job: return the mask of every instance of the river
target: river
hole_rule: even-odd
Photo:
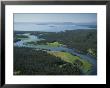
[[[45,40],[41,38],[38,38],[38,37],[34,35],[31,35],[28,33],[24,34],[22,34],[28,36],[28,38],[22,38],[21,41],[16,42],[15,41],[14,46],[21,47],[29,47],[37,49],[48,49],[52,51],[64,51],[72,54],[78,56],[82,59],[89,61],[92,65],[91,73],[92,75],[96,75],[97,73],[97,62],[96,58],[93,57],[89,55],[85,54],[83,54],[76,52],[74,48],[72,49],[68,48],[64,46],[54,47],[46,45],[39,45],[27,44],[27,42],[38,41]]]

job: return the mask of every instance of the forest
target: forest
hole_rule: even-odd
[[[14,75],[79,75],[90,74],[90,70],[92,69],[93,65],[89,61],[85,60],[78,56],[68,52],[62,50],[60,51],[54,51],[47,49],[28,47],[20,47],[14,46]],[[76,52],[83,55],[84,54],[90,55],[96,59],[97,57],[97,31],[96,29],[92,29],[86,30],[78,29],[76,30],[69,30],[58,32],[50,32],[32,31],[14,31],[14,43],[15,43],[24,39],[28,38],[28,36],[22,35],[18,35],[21,34],[30,33],[30,35],[34,35],[40,38],[44,39],[45,40],[27,42],[26,44],[29,45],[34,45],[34,47],[40,45],[44,48],[43,44],[46,47],[50,47],[55,48],[62,46],[71,49],[75,49],[75,53]]]
[[[14,47],[14,75],[37,75],[35,74],[40,75],[80,75],[82,74],[81,71],[76,63],[72,64],[64,61],[65,60],[62,60],[59,58],[47,53],[47,52],[40,50],[37,51],[30,48],[22,48]]]
[[[28,32],[32,34],[32,35],[36,35],[40,38],[43,38],[47,40],[39,41],[39,43],[44,43],[51,42],[49,43],[54,42],[58,42],[65,45],[70,48],[75,48],[77,52],[82,53],[90,54],[95,57],[97,57],[97,30],[93,29],[86,30],[78,29],[80,30],[76,29],[78,30],[66,30],[65,32],[61,31],[63,32],[39,32],[35,31],[37,32],[33,31],[35,32],[31,31],[15,31],[15,35],[17,33],[21,33],[21,34],[25,33],[29,33]]]
[[[46,41],[50,42],[53,41],[57,41],[65,45],[70,48],[74,48],[78,51],[77,52],[83,53],[87,53],[91,54],[91,55],[96,57],[97,55],[97,30],[71,30],[71,31],[69,30],[68,32],[68,30],[64,32],[52,33],[46,33],[43,35],[38,36],[47,40]]]

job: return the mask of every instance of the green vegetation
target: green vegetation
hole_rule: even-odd
[[[42,45],[46,45],[48,41],[46,40],[43,40],[35,42],[36,46],[37,44]]]
[[[14,47],[14,75],[81,75],[82,73],[78,66],[76,65],[74,65],[65,61],[60,58],[50,54],[45,51],[40,50],[36,50],[29,48]]]
[[[14,42],[21,41],[21,38],[28,38],[28,36],[24,35],[16,35],[15,33],[14,38]]]
[[[82,60],[80,57],[72,55],[72,54],[65,52],[54,51],[52,52],[53,51],[49,51],[47,52],[53,55],[62,59],[63,60],[72,64],[78,65],[83,71],[84,73],[85,71],[85,74],[89,73],[90,69],[91,71],[92,66],[93,65],[89,62],[85,60]]]
[[[38,37],[43,38],[49,42],[54,41],[56,41],[64,45],[65,45],[70,48],[75,48],[78,52],[83,53],[88,53],[96,57],[97,55],[97,30],[93,29],[95,30],[90,29],[92,30],[70,30],[63,32],[54,33],[53,31],[53,33],[49,33],[49,32],[42,34],[44,35],[42,35]],[[92,53],[91,53],[87,50],[92,49]]]
[[[25,43],[27,44],[37,45],[37,42],[32,41],[30,42]]]
[[[27,42],[27,44],[40,45],[46,45],[52,47],[58,47],[64,45],[58,42],[47,42],[46,40],[42,40],[40,41],[35,42],[37,41],[35,41]]]
[[[55,51],[49,51],[47,52],[57,57],[59,57],[63,60],[67,62],[72,63],[76,60],[77,60],[81,59],[77,56],[74,56],[69,53],[65,52]]]
[[[21,34],[28,33],[36,35],[40,38],[45,39],[43,40],[26,42],[27,46],[29,44],[36,45],[35,48],[32,48],[14,47],[14,75],[83,75],[90,74],[90,72],[93,66],[90,62],[81,58],[80,57],[64,51],[63,50],[55,51],[50,51],[52,50],[47,47],[52,48],[63,46],[67,48],[73,49],[74,48],[76,53],[77,52],[84,54],[89,54],[92,56],[97,57],[97,30],[93,29],[95,30],[71,30],[63,32],[56,32],[58,33],[52,32],[22,32],[24,31],[19,32],[15,32],[14,38],[14,42],[19,41],[22,39],[28,38],[29,37],[25,35],[21,35]],[[21,33],[20,34],[20,35],[17,34]]]
[[[83,30],[81,29],[77,30],[68,30],[64,32],[56,32],[58,33],[54,32],[45,32],[29,31],[15,31],[14,35],[19,34],[29,33],[33,35],[36,35],[40,38],[42,38],[46,40],[39,41],[38,40],[37,44],[35,43],[37,42],[33,43],[37,45],[38,44],[43,44],[41,45],[48,43],[46,42],[50,43],[57,42],[61,44],[65,45],[70,48],[75,48],[77,52],[82,53],[88,54],[87,53],[95,57],[97,57],[97,30],[95,29],[84,30],[83,28]],[[92,49],[92,54],[91,52]]]
[[[96,56],[96,52],[97,53],[95,49],[88,49],[88,51],[87,49],[88,53],[94,56]]]
[[[16,38],[28,38],[28,36],[24,35],[16,35]]]
[[[80,59],[80,60],[83,64],[84,65],[80,68],[84,70],[82,71],[87,74],[89,74],[92,68],[92,64],[89,62],[85,60]]]
[[[64,45],[59,43],[59,42],[48,43],[47,41],[47,45],[55,47],[57,47]]]

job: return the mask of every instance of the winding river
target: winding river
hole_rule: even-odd
[[[74,55],[76,55],[80,57],[80,58],[88,61],[93,65],[92,68],[91,73],[92,75],[96,75],[97,73],[97,62],[96,58],[95,58],[91,56],[86,54],[82,54],[75,51],[75,49],[71,49],[64,46],[54,47],[46,45],[36,45],[38,46],[31,44],[27,44],[27,42],[38,41],[44,40],[45,39],[38,38],[38,37],[34,35],[30,35],[29,33],[25,34],[22,34],[28,36],[28,38],[22,38],[21,41],[18,41],[14,43],[14,46],[21,47],[29,47],[39,49],[48,49],[52,51],[65,51]]]

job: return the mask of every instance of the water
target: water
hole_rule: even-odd
[[[21,38],[21,41],[19,41],[13,44],[16,46],[23,47],[30,47],[30,46],[25,44],[28,42],[36,41],[45,40],[41,38],[39,39],[37,36],[31,35],[28,33],[24,34],[21,35],[25,35],[29,37],[27,38]],[[19,35],[19,34],[18,33],[18,35]]]
[[[58,23],[60,24],[56,23],[51,24],[53,23],[46,23],[42,24],[38,23],[14,23],[14,30],[19,31],[37,31],[50,32],[58,32],[68,30],[82,29],[96,29],[92,27],[94,25],[90,26],[92,25],[87,25],[83,24],[85,25],[78,24],[66,23],[67,24],[63,23]]]
[[[15,43],[14,42],[14,46],[21,47],[29,47],[37,49],[48,49],[52,51],[63,51],[71,53],[71,54],[79,56],[80,58],[88,61],[93,65],[91,72],[92,75],[96,75],[97,73],[97,62],[96,58],[94,58],[89,55],[79,54],[81,53],[76,52],[74,48],[72,49],[70,49],[64,46],[55,47],[46,45],[39,45],[27,44],[27,42],[36,41],[45,40],[41,38],[36,37],[38,36],[32,35],[31,36],[28,32],[28,34],[24,34],[22,35],[26,35],[29,37],[27,38],[22,38],[22,40]]]

